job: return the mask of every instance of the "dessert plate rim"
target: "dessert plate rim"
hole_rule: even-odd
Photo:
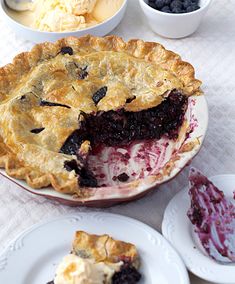
[[[140,271],[143,273],[143,281],[139,283],[154,284],[155,279],[159,279],[162,284],[174,282],[176,284],[189,284],[189,277],[185,266],[179,255],[166,239],[158,232],[149,226],[139,221],[132,218],[116,214],[101,212],[79,212],[79,214],[62,215],[56,218],[51,218],[46,221],[40,222],[30,227],[16,237],[6,248],[0,256],[0,283],[12,283],[13,277],[18,277],[18,284],[31,284],[46,283],[52,280],[58,263],[62,257],[69,253],[73,237],[76,230],[83,230],[95,234],[108,234],[117,239],[132,243],[136,245],[139,252],[142,264]],[[157,270],[155,265],[156,262],[161,262]],[[169,268],[173,273],[168,273]],[[24,256],[24,261],[21,260]]]

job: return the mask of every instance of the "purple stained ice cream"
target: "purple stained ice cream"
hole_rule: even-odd
[[[223,192],[219,190],[216,186],[197,170],[192,168],[189,175],[190,188],[189,193],[191,200],[191,208],[189,209],[187,214],[195,228],[195,231],[199,238],[202,245],[211,258],[221,263],[228,263],[235,262],[235,206],[225,197]]]

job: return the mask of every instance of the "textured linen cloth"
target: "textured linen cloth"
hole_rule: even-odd
[[[192,165],[198,168],[208,176],[220,174],[235,173],[234,167],[235,155],[235,81],[234,77],[235,71],[235,0],[214,0],[198,31],[189,37],[177,40],[165,39],[157,35],[151,31],[141,10],[137,0],[129,0],[127,11],[122,22],[112,33],[121,36],[126,40],[133,38],[140,38],[147,41],[155,41],[161,43],[167,48],[180,54],[184,60],[190,62],[195,68],[197,78],[203,81],[203,87],[209,106],[209,126],[206,138],[200,152],[193,160]],[[147,224],[160,231],[163,214],[168,203],[175,194],[187,185],[187,177],[189,168],[185,168],[175,179],[161,186],[158,190],[139,200],[131,203],[116,206],[106,209],[88,209],[81,207],[74,208],[65,206],[38,196],[32,195],[0,175],[0,251],[15,237],[23,230],[39,221],[69,213],[77,213],[81,211],[102,211],[118,213],[135,218]],[[33,43],[25,41],[6,26],[0,18],[0,67],[10,62],[14,56],[20,52],[28,50],[32,47]],[[208,283],[191,275],[191,284],[203,284]]]

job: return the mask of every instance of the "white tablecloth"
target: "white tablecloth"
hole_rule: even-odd
[[[235,0],[214,0],[202,24],[197,32],[188,38],[177,40],[164,39],[152,32],[148,26],[142,14],[137,0],[129,0],[127,12],[123,21],[113,32],[127,40],[131,38],[141,38],[147,41],[154,41],[159,42],[169,49],[181,54],[183,59],[192,63],[196,70],[197,77],[203,81],[203,88],[209,104],[210,117],[208,133],[201,151],[193,161],[192,164],[203,171],[207,176],[225,173],[234,173],[235,150],[234,146],[235,140],[235,81],[234,77],[235,71]],[[28,193],[6,179],[0,175],[0,251],[13,238],[27,227],[39,221],[55,216],[89,210],[85,208],[71,208]],[[187,184],[188,167],[172,181],[162,186],[153,193],[138,201],[101,210],[126,215],[143,221],[159,231],[161,230],[161,223],[165,207],[173,196]],[[0,67],[12,60],[13,56],[32,47],[32,43],[24,41],[19,35],[15,35],[0,19]],[[206,282],[191,275],[192,284],[205,284]],[[94,211],[99,209],[91,209]]]

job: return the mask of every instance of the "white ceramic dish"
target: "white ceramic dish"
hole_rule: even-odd
[[[73,36],[79,37],[85,35],[90,34],[96,36],[103,36],[107,34],[113,30],[120,22],[124,16],[126,10],[127,4],[127,0],[124,0],[123,4],[119,10],[112,17],[108,19],[104,22],[92,27],[81,30],[70,32],[47,32],[35,30],[25,26],[19,23],[9,16],[7,13],[6,4],[5,6],[4,0],[0,0],[0,15],[1,17],[11,29],[15,31],[15,33],[24,38],[32,42],[39,43],[43,42],[48,41],[52,42],[64,37]]]
[[[190,199],[188,193],[188,188],[186,188],[179,192],[170,202],[165,212],[162,227],[163,234],[177,250],[180,254],[189,270],[196,275],[208,281],[218,283],[235,284],[235,264],[226,265],[220,264],[209,258],[199,241],[195,233],[192,225],[186,214],[190,206]],[[233,193],[235,189],[235,175],[220,175],[209,178],[218,188],[224,192],[225,196],[233,202],[235,202],[233,198]]]
[[[189,284],[189,278],[185,267],[181,259],[168,242],[159,233],[148,226],[136,220],[119,215],[104,213],[80,213],[76,215],[65,216],[35,225],[24,232],[14,240],[0,257],[0,283],[35,284],[45,284],[54,278],[56,266],[63,256],[67,255],[70,250],[73,237],[76,230],[84,230],[91,233],[100,234],[108,233],[115,238],[128,242],[131,242],[136,245],[141,257],[141,271],[143,278],[140,284],[157,284],[155,283],[167,284],[171,283],[178,284]]]
[[[200,96],[193,96],[189,98],[189,106],[185,116],[190,126],[191,132],[187,137],[183,136],[179,141],[175,142],[163,139],[154,142],[152,148],[145,152],[144,160],[136,160],[139,154],[138,149],[145,147],[142,143],[138,143],[135,147],[136,151],[132,151],[130,159],[131,161],[130,165],[135,168],[136,174],[135,178],[141,178],[141,181],[139,185],[134,189],[126,183],[121,186],[114,183],[112,186],[105,186],[97,188],[90,188],[91,196],[84,198],[80,198],[58,192],[49,187],[40,189],[34,189],[27,185],[26,182],[9,177],[4,170],[0,169],[0,173],[14,182],[24,189],[32,193],[56,200],[67,205],[74,206],[83,205],[95,207],[105,207],[114,205],[114,204],[126,201],[130,201],[141,197],[152,190],[156,189],[159,185],[168,181],[175,177],[192,159],[196,155],[200,149],[206,133],[208,122],[208,109],[206,100],[204,95]],[[115,176],[115,166],[118,162],[118,165],[122,170],[123,165],[120,159],[116,160],[113,158],[108,160],[112,162],[104,167],[108,170],[107,176]],[[152,178],[151,172],[145,171],[145,175],[142,179],[141,177],[143,168],[146,168],[145,159],[148,158],[151,165],[153,165],[153,172],[160,173],[163,175],[161,179]],[[171,158],[177,156],[173,169],[168,173],[163,174],[162,169],[164,166]],[[92,160],[92,164],[96,166],[104,156],[107,161],[107,156],[113,154],[104,152],[102,157]],[[180,151],[185,147],[195,141],[199,142],[191,150],[185,151]],[[123,150],[121,147],[119,151]],[[125,168],[123,170],[125,173]]]
[[[200,6],[201,8],[195,11],[189,13],[179,14],[166,13],[156,10],[152,8],[147,4],[148,0],[139,0],[140,5],[145,15],[152,30],[158,34],[164,37],[171,38],[180,38],[188,36],[193,33],[197,30],[203,18],[209,7],[211,0],[200,0]]]

